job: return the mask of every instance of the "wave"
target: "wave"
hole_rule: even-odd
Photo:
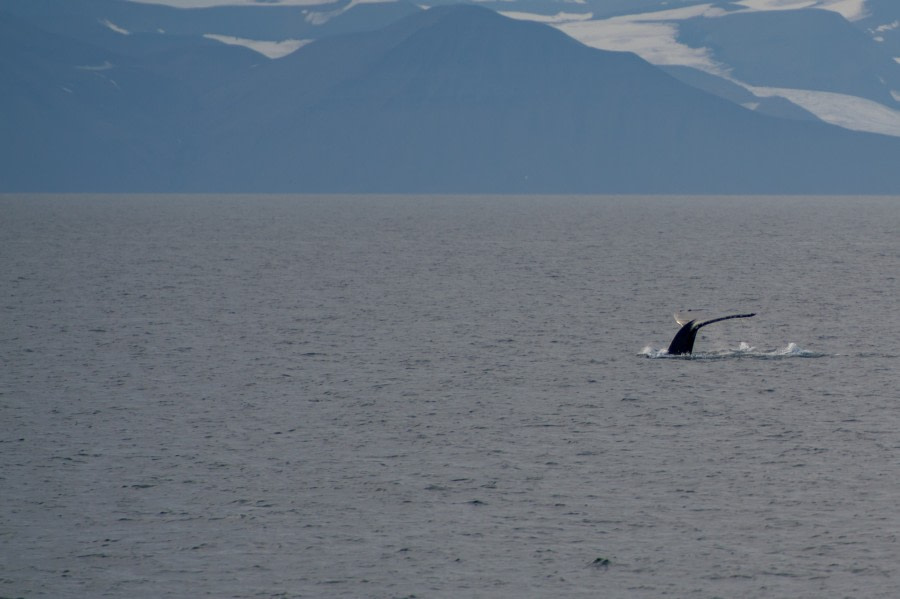
[[[745,342],[741,342],[737,348],[699,352],[687,355],[669,355],[666,348],[655,348],[649,345],[644,347],[639,354],[645,357],[655,359],[659,358],[668,359],[692,360],[705,359],[731,359],[740,358],[763,359],[808,358],[816,358],[825,357],[829,354],[813,351],[802,348],[797,343],[791,342],[783,348],[771,349],[758,349]]]

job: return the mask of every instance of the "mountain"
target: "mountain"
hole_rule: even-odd
[[[0,0],[0,10],[24,19],[46,31],[100,45],[119,52],[130,52],[141,49],[143,44],[164,44],[173,37],[195,38],[210,35],[237,38],[250,41],[314,40],[332,35],[377,29],[408,15],[420,11],[419,7],[405,0],[358,3],[349,0],[325,1],[318,5],[312,2],[307,6],[285,5],[263,2],[256,5],[223,6],[200,9],[181,9],[164,5],[118,0]],[[134,39],[124,39],[132,36],[142,37],[142,44],[136,44]]]
[[[216,77],[206,77],[188,61],[172,61],[178,68],[160,69],[159,56],[125,56],[33,28],[10,38],[24,24],[7,15],[3,19],[1,73],[17,91],[4,99],[5,127],[1,152],[0,181],[6,190],[87,191],[624,193],[900,193],[900,139],[848,131],[819,123],[777,119],[758,114],[682,83],[633,54],[593,49],[546,25],[506,18],[486,8],[450,5],[417,12],[379,30],[322,38],[279,60],[248,61],[246,53],[220,54],[205,48],[221,66]]]
[[[184,141],[203,91],[223,84],[223,78],[238,76],[260,60],[255,53],[200,38],[188,41],[174,38],[148,56],[135,57],[113,52],[103,47],[45,31],[16,16],[0,12],[0,73],[5,85],[0,101],[0,189],[58,191],[176,189],[185,181]]]
[[[700,17],[683,21],[679,30],[679,40],[692,47],[709,49],[712,59],[730,67],[732,77],[755,86],[816,90],[856,95],[890,106],[900,105],[891,95],[891,90],[900,90],[900,67],[868,36],[835,12],[823,10],[785,10],[736,13],[714,18]]]
[[[96,187],[102,179],[104,188],[145,188],[153,184],[154,172],[163,169],[172,173],[177,167],[176,161],[166,158],[171,150],[163,132],[173,126],[168,119],[159,119],[155,101],[179,101],[184,96],[176,91],[173,84],[97,47],[49,34],[7,14],[0,13],[0,74],[4,82],[4,90],[0,97],[0,184],[4,190],[76,190]]]
[[[737,3],[726,0],[645,0],[632,6],[597,0],[566,6],[566,12],[554,12],[553,5],[545,2],[527,2],[528,10],[521,2],[488,4],[514,18],[547,22],[588,45],[601,49],[632,51],[684,81],[756,111],[788,117],[815,118],[850,129],[900,136],[900,4],[893,0],[743,0]]]
[[[589,46],[610,50],[632,51],[683,81],[760,113],[788,118],[817,119],[851,129],[900,136],[900,3],[892,0],[590,0],[561,4],[553,0],[478,0],[480,4],[512,17],[549,23]],[[120,54],[150,53],[176,41],[206,36],[223,43],[242,45],[274,58],[283,56],[310,42],[330,36],[380,28],[423,9],[405,0],[203,0],[203,9],[174,8],[190,0],[0,0],[0,10],[23,18],[41,29],[104,47]],[[458,2],[454,0],[431,0],[430,6]]]
[[[742,85],[730,79],[718,76],[699,69],[683,66],[664,66],[659,67],[669,74],[687,84],[723,98],[754,111],[771,116],[800,120],[819,120],[816,115],[780,96],[776,95],[765,97],[758,96]]]
[[[900,4],[894,0],[866,0],[864,4],[864,10],[859,19],[855,20],[853,24],[877,42],[884,50],[887,55],[893,57],[900,62],[900,26]]]

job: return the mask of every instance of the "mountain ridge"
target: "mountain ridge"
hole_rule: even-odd
[[[26,142],[27,153],[3,143],[0,178],[7,191],[126,191],[502,193],[900,193],[900,139],[841,130],[824,124],[787,121],[761,116],[683,84],[633,54],[592,49],[545,25],[512,20],[479,6],[449,6],[418,12],[379,30],[323,38],[282,59],[255,63],[216,53],[226,66],[222,76],[187,85],[200,71],[189,65],[163,79],[140,57],[129,58],[131,72],[155,75],[159,90],[132,79],[122,80],[134,89],[105,90],[109,96],[146,93],[143,101],[161,111],[149,123],[139,110],[133,127],[124,113],[107,123],[85,107],[56,137],[33,118],[7,138]],[[10,106],[40,105],[45,100],[22,91]],[[81,74],[115,81],[117,65],[108,72]],[[36,96],[57,94],[50,83]],[[54,160],[39,160],[42,152]]]

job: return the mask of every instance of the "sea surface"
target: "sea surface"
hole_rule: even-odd
[[[36,598],[734,598],[896,598],[900,586],[900,198],[811,197],[6,196],[0,203],[0,596]],[[701,330],[692,358],[665,355],[677,327],[672,314],[687,307],[716,315],[756,311],[756,317],[718,323]]]

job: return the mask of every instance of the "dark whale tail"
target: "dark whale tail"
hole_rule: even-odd
[[[738,318],[748,318],[756,315],[755,313],[739,314],[732,315],[706,320],[698,320],[691,317],[690,313],[675,314],[676,321],[682,326],[676,334],[669,346],[667,354],[676,355],[691,354],[698,330],[707,325],[726,320]]]

